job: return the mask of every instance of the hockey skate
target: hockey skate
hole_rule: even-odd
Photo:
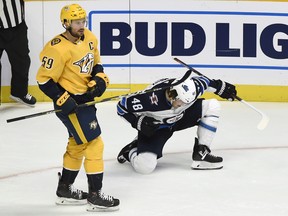
[[[60,182],[61,176],[60,172],[59,174],[58,172],[59,180],[58,187],[56,193],[57,197],[56,202],[57,205],[82,205],[87,204],[87,201],[88,193],[78,189],[74,188],[73,184],[65,184]]]
[[[192,169],[201,170],[208,170],[219,169],[223,168],[222,161],[223,163],[223,158],[218,156],[215,156],[211,154],[210,155],[211,151],[206,145],[202,145],[198,143],[198,139],[196,138],[195,137],[195,142],[193,150],[192,159],[192,163],[191,167]]]
[[[111,196],[107,195],[106,195],[99,190],[100,191],[94,192],[90,192],[88,196],[87,201],[88,202],[86,210],[89,211],[94,211],[98,212],[100,211],[102,212],[115,211],[119,210],[119,206],[120,202],[119,199],[117,199]]]
[[[137,139],[134,140],[123,148],[119,153],[117,157],[118,162],[122,164],[126,162],[127,161],[131,162],[130,161],[129,158],[129,154],[130,150],[136,147],[137,147]]]

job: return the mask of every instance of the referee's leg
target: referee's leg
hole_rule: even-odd
[[[30,65],[31,61],[29,55],[28,41],[27,34],[27,27],[25,23],[21,23],[20,25],[11,29],[11,32],[12,30],[14,35],[13,40],[11,40],[7,46],[6,50],[10,62],[12,71],[11,88],[11,94],[18,97],[21,96],[25,96],[28,92],[28,78]]]

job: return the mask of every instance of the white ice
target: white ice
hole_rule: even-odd
[[[164,157],[158,161],[158,165],[155,172],[149,175],[136,174],[128,163],[122,164],[117,164],[116,157],[121,148],[133,139],[136,133],[128,124],[116,114],[116,102],[107,102],[97,104],[99,120],[103,131],[105,168],[103,192],[121,199],[120,211],[111,213],[94,213],[86,212],[85,206],[58,206],[54,205],[57,182],[57,172],[61,171],[63,154],[65,150],[67,139],[67,131],[54,114],[50,114],[6,124],[7,119],[54,109],[51,103],[38,103],[34,109],[20,104],[1,104],[0,112],[0,215],[6,216],[15,215],[26,216],[43,215],[71,216],[89,215],[144,216],[173,216],[177,215],[190,216],[288,216],[288,210],[288,113],[288,103],[250,103],[254,106],[266,113],[271,119],[267,128],[262,131],[257,130],[257,125],[260,120],[260,115],[240,102],[221,102],[222,110],[220,125],[212,146],[212,153],[224,157],[224,166],[223,170],[205,171],[190,170],[191,160],[191,153],[195,135],[195,128],[190,129],[176,133],[168,142],[164,150]],[[87,185],[85,172],[82,168],[74,185],[80,189],[87,190]]]

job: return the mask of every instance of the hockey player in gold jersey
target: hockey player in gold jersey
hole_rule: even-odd
[[[57,198],[56,204],[87,204],[87,211],[111,211],[119,209],[119,200],[101,192],[104,168],[103,165],[103,142],[101,138],[101,129],[96,116],[96,110],[95,106],[87,106],[83,108],[77,108],[79,104],[94,100],[95,97],[100,97],[105,91],[109,83],[108,77],[105,73],[100,61],[100,56],[98,48],[98,41],[95,35],[86,28],[86,12],[79,4],[71,4],[62,8],[60,18],[63,26],[67,31],[55,37],[46,44],[40,55],[40,60],[42,64],[38,71],[36,78],[40,89],[53,100],[55,109],[60,109],[63,111],[55,113],[57,116],[67,128],[69,136],[66,151],[63,158],[63,167],[62,174],[59,173],[59,180],[58,187],[56,192]],[[88,193],[77,189],[73,188],[73,184],[81,167],[83,159],[88,181]]]

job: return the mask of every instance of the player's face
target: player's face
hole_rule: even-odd
[[[173,101],[172,104],[173,107],[176,108],[180,107],[184,104],[185,104],[182,100],[178,99],[177,99]]]
[[[84,32],[84,29],[86,25],[86,19],[80,19],[78,20],[72,20],[71,24],[70,28],[71,26],[71,34],[75,37],[79,37],[83,36]]]

